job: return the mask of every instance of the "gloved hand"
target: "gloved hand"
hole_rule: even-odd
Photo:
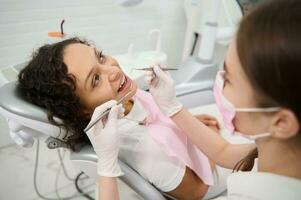
[[[149,86],[150,92],[152,95],[157,104],[163,113],[168,116],[172,116],[178,112],[183,108],[182,104],[178,102],[176,98],[174,85],[174,81],[171,77],[169,73],[167,71],[165,72],[157,65],[153,66],[153,71],[146,71],[145,73],[145,77],[144,77],[146,82]]]
[[[117,130],[117,123],[118,117],[124,116],[124,109],[121,103],[119,106],[115,100],[111,100],[97,107],[94,112],[91,119],[90,123],[94,122],[94,120],[106,110],[109,108],[111,108],[110,112],[104,126],[104,120],[101,120],[96,124],[89,130],[85,133],[87,134],[98,157],[97,170],[99,176],[114,177],[121,176],[123,174],[118,163],[119,141],[119,136]]]

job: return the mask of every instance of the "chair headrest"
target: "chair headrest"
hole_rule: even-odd
[[[14,114],[17,115],[34,120],[37,120],[43,122],[49,123],[46,110],[25,100],[24,97],[22,97],[20,89],[18,86],[18,82],[16,81],[15,81],[7,83],[0,88],[0,107],[5,110]]]

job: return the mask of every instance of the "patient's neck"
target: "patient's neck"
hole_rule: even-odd
[[[129,101],[128,99],[128,101],[123,103],[123,105],[125,109],[125,113],[123,114],[127,115],[131,110],[133,106],[134,102],[131,98]]]

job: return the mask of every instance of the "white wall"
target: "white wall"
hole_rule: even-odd
[[[23,61],[28,59],[34,48],[36,48],[47,41],[54,41],[48,39],[47,33],[50,31],[59,31],[59,25],[62,18],[66,20],[64,27],[66,33],[70,36],[83,36],[87,39],[93,41],[106,52],[113,54],[118,54],[126,51],[129,43],[133,42],[137,47],[138,50],[144,50],[153,47],[150,40],[147,35],[148,31],[153,28],[159,28],[162,32],[163,50],[167,52],[170,56],[169,64],[176,64],[179,60],[182,48],[185,29],[185,20],[183,8],[183,0],[144,0],[139,6],[127,8],[116,5],[113,0],[28,0],[0,0],[0,68],[6,67]]]

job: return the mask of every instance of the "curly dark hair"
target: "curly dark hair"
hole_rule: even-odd
[[[77,150],[84,144],[91,143],[83,130],[87,125],[90,119],[85,116],[83,112],[83,107],[81,106],[79,97],[75,94],[76,86],[76,79],[73,75],[68,73],[67,65],[63,61],[64,50],[69,44],[80,43],[90,45],[89,43],[76,37],[51,44],[47,44],[41,47],[35,52],[33,54],[32,58],[29,62],[20,72],[18,78],[19,83],[18,85],[22,92],[26,100],[43,108],[47,111],[48,120],[52,123],[66,130],[67,134],[64,139],[73,151]],[[61,122],[55,121],[55,116],[63,121]]]

